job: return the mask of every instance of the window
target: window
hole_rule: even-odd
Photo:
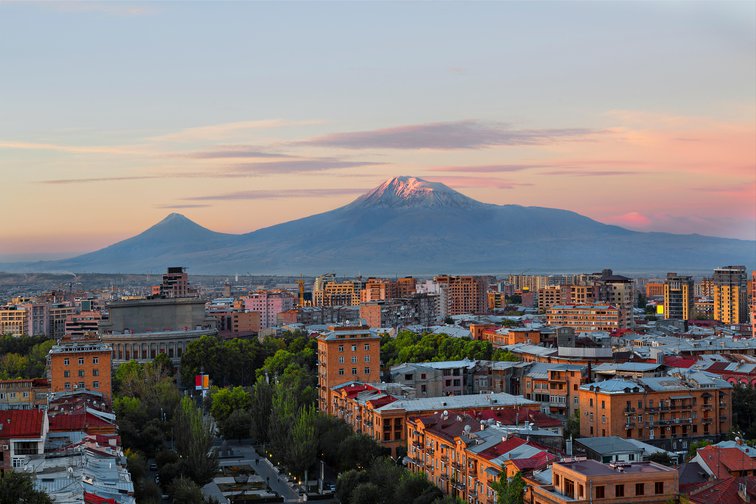
[[[368,355],[364,356],[364,362],[370,362],[370,357],[371,356]]]
[[[602,415],[602,424],[606,424],[606,416],[604,415]]]
[[[351,363],[357,363],[357,358],[356,356],[352,356],[351,359]]]
[[[69,370],[65,370],[64,373],[64,377],[66,378],[70,377],[70,372]]]
[[[344,350],[344,346],[343,345],[339,345],[338,347],[338,351],[341,352],[345,351]]]
[[[591,397],[589,401],[589,406],[592,407],[593,407],[593,400]]]
[[[92,360],[92,364],[99,364],[99,357],[93,357]]]
[[[80,377],[84,377],[85,375],[85,370],[81,369],[79,370],[78,371],[78,376]]]
[[[71,389],[71,385],[70,382],[65,382],[64,387],[66,390],[70,390]]]
[[[624,485],[620,484],[621,485],[615,485],[615,497],[624,497]]]
[[[351,345],[351,350],[354,352],[358,351],[357,350],[357,346],[358,345],[355,344]]]
[[[578,389],[578,388],[577,384],[573,384],[573,391],[577,391]]]
[[[370,349],[370,344],[365,344],[364,346],[364,350],[367,351],[371,350]]]
[[[370,369],[369,367],[365,367],[364,370],[364,374],[369,375],[370,373]]]
[[[85,388],[85,386],[84,382],[79,382],[78,385],[77,385],[79,389],[81,389]]]
[[[338,370],[338,374],[340,375],[344,375],[345,373],[343,368],[341,368]]]
[[[93,383],[93,387],[94,389],[98,389],[99,387],[99,383],[98,381],[94,381]]]
[[[357,368],[352,368],[352,375],[357,375]]]
[[[642,483],[636,483],[635,488],[635,494],[636,496],[640,496],[644,495],[644,489],[645,485]]]
[[[601,402],[601,409],[605,409],[605,402],[603,399]]]
[[[654,486],[655,490],[655,494],[659,495],[664,493],[664,482],[655,482]]]
[[[601,498],[605,498],[605,490],[604,486],[599,486],[595,487],[595,496],[597,499]]]
[[[24,398],[28,398],[29,396],[29,392],[23,392],[23,396]]]
[[[424,379],[422,380],[426,379],[426,374],[424,373],[421,374],[421,379]]]
[[[99,369],[93,369],[92,374],[94,376],[99,376]]]
[[[80,365],[84,365],[84,358],[82,357],[81,356],[78,360],[78,364]]]
[[[64,365],[67,366],[69,365],[69,360],[68,358],[64,358]]]

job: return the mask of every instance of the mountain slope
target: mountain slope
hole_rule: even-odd
[[[456,273],[478,273],[532,270],[539,271],[588,271],[607,266],[626,271],[666,271],[709,270],[721,264],[755,264],[756,242],[702,236],[636,232],[598,222],[570,211],[538,207],[484,204],[442,185],[411,177],[395,177],[347,205],[331,211],[280,224],[242,235],[229,235],[212,232],[177,214],[173,214],[144,233],[101,250],[68,260],[36,264],[39,271],[118,272],[157,272],[169,265],[185,265],[193,273],[228,274],[238,272],[279,274],[302,273],[314,274],[331,271],[347,274],[365,273],[372,274],[430,274],[444,271]]]

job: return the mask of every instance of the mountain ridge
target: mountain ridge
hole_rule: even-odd
[[[604,224],[572,211],[542,207],[491,204],[479,202],[438,182],[431,182],[415,177],[403,176],[390,179],[344,206],[325,212],[239,234],[217,233],[178,213],[173,213],[141,233],[96,251],[65,260],[30,263],[18,266],[27,271],[67,271],[107,273],[138,273],[159,271],[169,265],[182,264],[195,273],[224,274],[243,272],[286,274],[294,271],[311,274],[327,271],[422,274],[439,272],[478,273],[536,269],[554,271],[585,271],[609,264],[617,270],[659,270],[711,269],[721,264],[753,264],[756,256],[756,242],[703,236],[636,232],[617,226]]]

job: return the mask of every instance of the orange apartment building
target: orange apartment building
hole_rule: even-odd
[[[99,328],[99,324],[102,318],[101,313],[97,311],[84,311],[77,314],[71,314],[66,317],[65,324],[65,333],[75,338],[84,336],[88,334],[96,334]]]
[[[551,326],[569,327],[573,328],[576,332],[582,332],[603,331],[610,332],[621,328],[620,310],[612,305],[602,304],[584,304],[580,305],[554,305],[551,309],[547,310],[547,324]]]
[[[360,293],[360,298],[362,303],[387,300],[397,297],[397,284],[391,280],[374,278],[370,277],[366,282],[364,287]]]
[[[483,278],[474,276],[460,276],[441,275],[434,277],[434,282],[445,287],[447,294],[447,315],[473,314],[482,314],[488,312],[487,286],[486,282]]]
[[[328,414],[334,415],[330,398],[331,390],[335,387],[349,382],[358,381],[370,383],[380,383],[380,337],[371,333],[368,326],[330,326],[328,332],[317,337],[318,353],[318,378],[319,410]]]
[[[329,414],[342,419],[356,432],[364,433],[396,455],[398,448],[406,447],[407,431],[407,423],[410,418],[428,415],[444,410],[456,413],[506,409],[516,409],[526,406],[536,406],[535,402],[504,393],[458,395],[446,397],[431,397],[415,398],[412,388],[393,383],[384,384],[378,383],[370,384],[351,382],[332,388],[329,397]]]
[[[57,345],[53,346],[48,355],[48,364],[51,392],[67,392],[87,390],[102,394],[106,401],[110,402],[112,395],[111,378],[112,362],[112,347],[96,338],[73,340],[69,338],[63,338]]]
[[[543,446],[509,434],[507,430],[466,415],[446,411],[427,416],[414,418],[408,421],[407,457],[409,471],[427,474],[428,479],[446,494],[470,503],[496,504],[496,495],[490,484],[498,481],[501,473],[511,477],[518,472],[544,468],[558,458]]]
[[[587,366],[566,364],[533,363],[521,380],[524,397],[541,403],[550,413],[565,416],[571,416],[579,407],[579,395],[580,387],[589,381]]]
[[[647,282],[645,285],[645,290],[646,298],[648,299],[656,297],[660,297],[664,296],[665,283],[659,282]]]
[[[358,281],[342,281],[344,282],[329,281],[322,286],[322,289],[313,289],[313,302],[314,306],[354,306],[359,305],[361,296],[362,282]]]
[[[45,378],[37,378],[33,379],[0,380],[0,410],[15,409],[33,409],[47,405],[47,398],[50,391],[50,383]]]
[[[27,310],[13,306],[0,307],[0,335],[26,336],[29,333],[28,326]]]
[[[699,372],[659,377],[647,377],[635,379],[619,378],[582,385],[579,389],[580,427],[581,437],[610,436],[639,439],[672,452],[686,450],[691,442],[703,439],[718,440],[732,428],[732,385],[721,379]]]
[[[529,489],[531,495],[528,501],[534,504],[615,504],[635,503],[644,504],[665,504],[677,498],[679,487],[679,477],[676,469],[652,462],[604,464],[591,459],[553,463],[552,468],[552,480],[550,485],[533,484]]]

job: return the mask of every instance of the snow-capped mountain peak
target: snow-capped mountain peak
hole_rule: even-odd
[[[373,190],[355,200],[353,206],[366,207],[388,207],[392,208],[407,207],[426,207],[430,208],[441,207],[470,207],[483,205],[481,203],[458,192],[439,182],[431,182],[420,178],[409,176],[400,176],[389,179]]]

